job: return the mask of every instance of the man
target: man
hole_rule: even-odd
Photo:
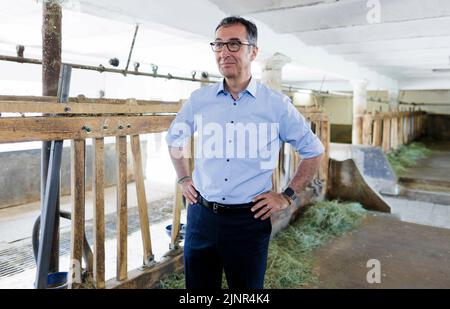
[[[251,73],[251,64],[257,55],[257,28],[252,22],[240,17],[229,17],[222,20],[215,30],[215,40],[211,44],[219,70],[224,77],[224,81],[194,91],[171,125],[166,140],[184,197],[189,201],[184,251],[186,288],[221,288],[223,270],[230,288],[263,288],[269,241],[272,228],[270,218],[272,214],[286,209],[291,203],[300,203],[297,197],[318,170],[323,147],[320,141],[312,132],[304,119],[286,96],[256,82]],[[272,192],[271,176],[276,165],[281,141],[290,143],[302,156],[302,160],[293,178],[283,193]],[[191,179],[188,157],[183,156],[188,138],[197,131],[196,145],[195,168]]]

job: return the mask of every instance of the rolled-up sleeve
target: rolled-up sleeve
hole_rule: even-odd
[[[284,111],[282,117],[279,134],[282,141],[290,144],[293,146],[303,159],[316,157],[324,152],[324,146],[320,140],[312,131],[309,125],[305,119],[290,101],[287,97],[283,102]]]
[[[168,146],[175,147],[184,147],[187,143],[189,141],[189,137],[194,133],[194,118],[192,108],[191,100],[188,100],[182,107],[177,114],[175,118],[172,122],[168,130],[166,137],[166,141]]]

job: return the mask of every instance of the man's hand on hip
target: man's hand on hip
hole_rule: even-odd
[[[197,198],[198,194],[194,186],[193,180],[190,178],[185,180],[184,180],[179,184],[181,187],[183,196],[192,204],[197,203]]]
[[[283,194],[270,191],[271,192],[264,193],[257,196],[253,199],[253,202],[256,203],[251,210],[256,213],[255,218],[261,217],[262,220],[269,218],[271,214],[281,211],[289,207],[289,202]]]

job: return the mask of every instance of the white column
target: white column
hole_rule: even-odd
[[[282,68],[288,63],[292,60],[287,56],[280,53],[275,53],[274,55],[266,59],[262,63],[262,78],[261,82],[273,90],[281,92],[282,90]],[[283,189],[282,186],[284,187],[285,183],[281,183],[282,179],[282,173],[283,167],[281,166],[284,162],[284,160],[278,160],[278,163],[272,175],[272,190],[279,192]],[[282,153],[286,149],[282,146]],[[284,182],[288,181],[284,178]]]
[[[287,63],[291,62],[291,58],[283,54],[279,53],[275,53],[274,55],[267,59],[263,60],[262,73],[262,78],[261,82],[266,85],[270,88],[277,91],[281,92],[282,88],[282,69]]]
[[[364,80],[352,80],[351,83],[353,87],[353,111],[352,134],[352,144],[362,144],[362,117],[367,109],[367,86],[368,82]]]
[[[396,110],[399,108],[399,103],[398,99],[399,91],[398,89],[389,89],[388,93],[389,103],[389,110],[395,111]]]

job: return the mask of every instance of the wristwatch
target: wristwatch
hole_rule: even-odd
[[[288,199],[292,201],[292,202],[296,202],[296,201],[298,198],[293,189],[289,187],[288,187],[281,193],[285,196],[289,198]]]

